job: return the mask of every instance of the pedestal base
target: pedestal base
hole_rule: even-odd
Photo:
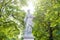
[[[34,38],[32,34],[30,35],[24,35],[23,40],[34,40]]]
[[[26,40],[35,40],[33,39],[23,39]]]

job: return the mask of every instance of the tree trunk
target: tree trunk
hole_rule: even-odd
[[[51,26],[50,28],[50,23],[49,21],[48,26],[49,30],[48,28],[49,32],[49,36],[50,34],[49,39],[49,40],[53,40],[53,32],[52,34],[53,31]]]

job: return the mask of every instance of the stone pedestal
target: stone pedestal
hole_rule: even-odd
[[[23,40],[34,40],[34,38],[32,34],[25,34],[23,38]]]

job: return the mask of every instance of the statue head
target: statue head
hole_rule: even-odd
[[[27,13],[30,14],[30,10],[28,8]]]

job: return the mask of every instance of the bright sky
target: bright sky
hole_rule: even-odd
[[[34,10],[34,6],[33,1],[36,1],[36,0],[31,1],[33,0],[28,0],[30,1],[27,1],[28,6],[22,7],[22,11],[23,9],[26,13],[29,8],[31,14],[33,14]]]
[[[27,0],[27,5],[29,6],[24,6],[20,9],[24,10],[27,14],[27,10],[29,9],[31,14],[33,14],[34,10],[34,2],[36,2],[36,0]],[[18,2],[18,4],[16,5],[20,6],[20,4],[19,0],[17,0]],[[11,0],[13,1],[15,0]]]

